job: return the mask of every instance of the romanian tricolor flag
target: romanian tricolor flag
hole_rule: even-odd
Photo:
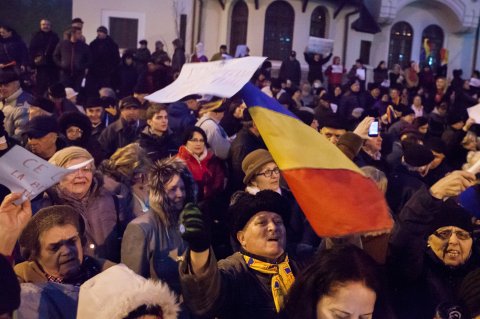
[[[393,224],[383,195],[369,178],[334,145],[311,127],[306,125],[279,103],[262,92],[252,84],[248,83],[242,88],[240,92],[261,135],[295,197],[310,223],[319,236],[330,237],[373,231],[383,231],[391,228]]]

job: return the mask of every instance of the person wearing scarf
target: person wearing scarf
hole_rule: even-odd
[[[180,217],[180,230],[182,237],[190,245],[180,266],[180,277],[185,302],[195,315],[222,318],[278,318],[278,312],[283,308],[285,296],[292,285],[299,270],[297,263],[289,257],[285,251],[286,243],[286,234],[285,225],[288,221],[289,205],[284,197],[272,190],[263,190],[254,195],[243,193],[237,197],[229,209],[229,216],[231,220],[231,232],[240,245],[240,251],[217,263],[210,245],[209,224],[205,215],[195,205],[187,204]]]

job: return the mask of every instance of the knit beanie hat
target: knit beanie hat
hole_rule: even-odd
[[[233,204],[229,208],[229,214],[231,231],[231,235],[236,239],[237,232],[243,229],[252,217],[259,212],[264,211],[272,212],[276,213],[282,217],[284,224],[288,223],[290,215],[290,205],[286,199],[286,198],[274,191],[270,190],[263,190],[254,195],[244,192],[238,192]]]
[[[245,174],[243,181],[246,186],[257,172],[260,170],[262,166],[266,164],[274,161],[271,155],[267,150],[263,149],[258,149],[251,152],[243,159],[242,164],[242,170]]]
[[[70,146],[58,151],[50,158],[49,163],[53,164],[60,167],[65,167],[66,163],[67,163],[71,160],[80,158],[84,158],[88,160],[93,159],[92,155],[85,149],[80,147],[74,146]]]
[[[406,163],[411,166],[416,167],[421,167],[426,165],[432,162],[434,158],[433,153],[426,147],[420,144],[412,143],[406,142],[408,143],[402,143],[404,158]]]
[[[146,310],[152,307],[160,307],[161,319],[176,319],[180,307],[177,303],[175,294],[171,291],[166,283],[143,278],[135,273],[122,263],[111,267],[85,282],[80,288],[77,319],[88,319],[92,318],[101,319],[121,319],[127,317],[135,311],[135,318],[144,314],[137,310],[140,308]]]
[[[459,291],[459,298],[460,300],[468,311],[470,315],[470,319],[480,315],[480,269],[476,269],[468,274],[464,279],[461,284]]]
[[[12,312],[17,309],[20,305],[20,285],[17,279],[17,277],[9,261],[4,256],[0,254],[0,315]]]
[[[434,219],[431,224],[430,230],[430,234],[434,233],[438,228],[449,226],[454,226],[462,229],[468,232],[472,232],[473,230],[472,217],[465,209],[460,206],[452,199],[443,202],[440,211],[436,214]]]

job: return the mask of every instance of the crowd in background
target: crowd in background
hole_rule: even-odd
[[[48,20],[42,20],[28,47],[9,26],[0,26],[0,157],[17,144],[58,167],[82,166],[36,197],[15,205],[20,196],[1,185],[0,228],[0,315],[11,316],[16,309],[18,318],[197,318],[453,318],[480,318],[480,254],[478,240],[479,195],[475,174],[467,171],[480,157],[480,125],[466,110],[480,102],[480,71],[465,76],[461,70],[449,71],[447,64],[435,69],[412,61],[402,66],[395,64],[390,71],[382,60],[371,77],[360,59],[347,70],[338,56],[304,52],[309,71],[304,77],[295,50],[282,62],[277,76],[270,60],[265,61],[251,79],[252,83],[333,144],[368,175],[385,195],[395,227],[391,230],[323,239],[316,234],[284,180],[240,94],[227,99],[192,94],[167,105],[149,102],[144,97],[172,83],[188,59],[181,39],[175,39],[173,57],[163,50],[163,43],[157,40],[153,54],[144,39],[138,48],[121,51],[104,26],[97,27],[97,38],[88,44],[82,33],[83,21],[77,17],[60,40]],[[249,56],[248,46],[240,46],[235,57],[228,55],[225,44],[209,60],[200,42],[188,62],[197,63]],[[338,201],[351,193],[347,186]],[[371,132],[372,123],[378,123],[378,132]],[[362,218],[362,207],[358,207],[358,218]]]

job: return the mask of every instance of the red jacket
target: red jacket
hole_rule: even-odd
[[[188,151],[186,147],[183,144],[179,149],[177,156],[179,158],[186,162],[187,166],[198,186],[199,193],[198,200],[208,199],[222,191],[224,189],[225,181],[224,183],[225,175],[224,164],[219,158],[214,155],[212,151],[208,150],[206,156],[202,159],[200,159]]]

